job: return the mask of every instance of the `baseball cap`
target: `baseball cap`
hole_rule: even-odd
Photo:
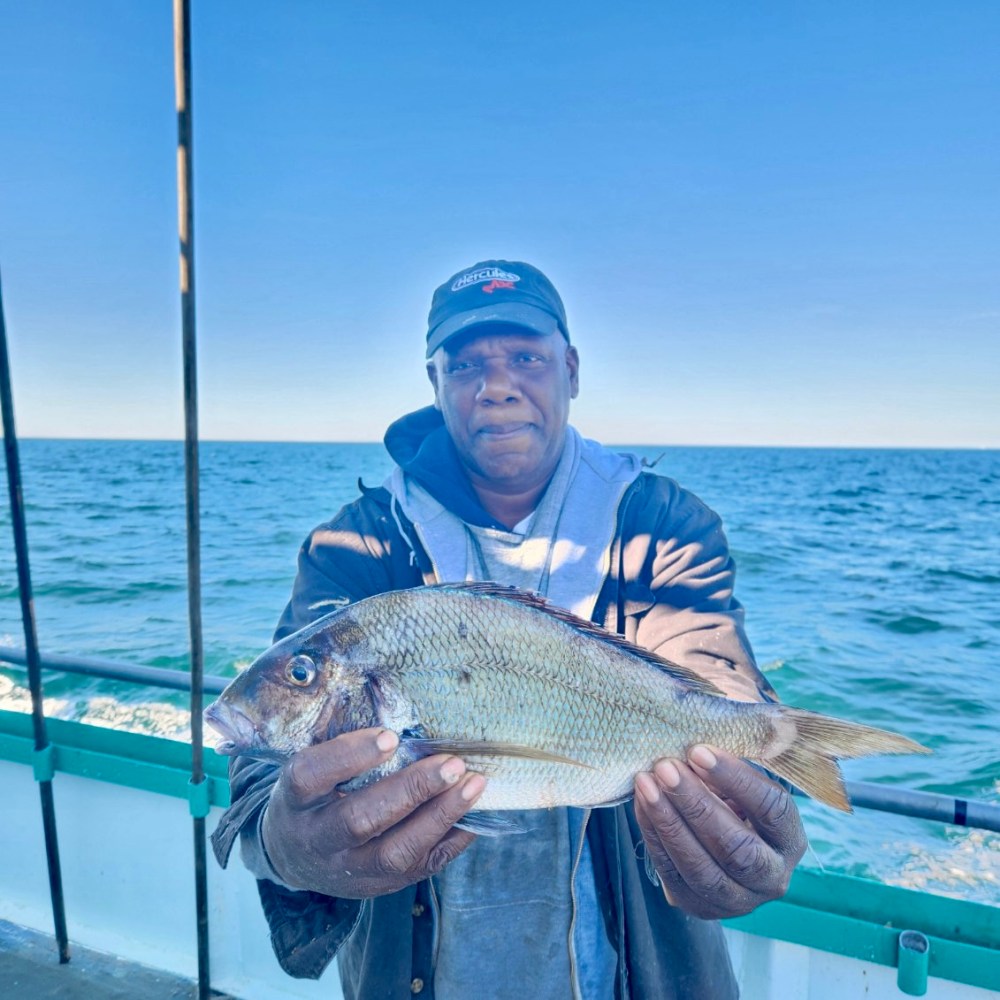
[[[547,335],[558,330],[569,343],[568,327],[564,305],[554,286],[541,271],[527,263],[487,259],[457,273],[435,290],[428,319],[427,348],[426,355],[429,359],[449,338],[482,324],[498,324],[519,326],[529,333]]]

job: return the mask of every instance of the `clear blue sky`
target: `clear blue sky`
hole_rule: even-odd
[[[458,3],[194,2],[193,28],[197,263],[201,430],[206,439],[378,440],[390,419],[430,401],[421,348],[430,293],[450,273],[485,256],[526,259],[544,268],[562,292],[583,362],[574,422],[588,435],[619,443],[1000,446],[1000,5],[995,2],[663,3],[520,2]],[[0,12],[0,255],[19,430],[25,436],[180,438],[182,431],[171,3],[167,0],[2,2]]]

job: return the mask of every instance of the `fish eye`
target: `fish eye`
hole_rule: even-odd
[[[285,666],[285,675],[288,681],[294,685],[302,687],[308,686],[316,676],[316,665],[308,655],[300,654],[291,658]]]

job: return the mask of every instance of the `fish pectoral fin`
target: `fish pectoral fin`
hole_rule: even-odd
[[[527,832],[527,827],[521,823],[498,812],[484,811],[473,811],[463,816],[461,820],[454,824],[456,828],[462,829],[480,836],[489,836],[493,837]]]
[[[418,738],[404,741],[409,749],[419,757],[429,756],[438,753],[447,753],[461,756],[484,757],[482,756],[528,759],[558,763],[594,770],[591,765],[553,752],[525,745],[441,738]]]
[[[610,808],[625,804],[633,799],[633,793],[631,788],[627,793],[614,799],[601,802],[595,804],[590,808]]]

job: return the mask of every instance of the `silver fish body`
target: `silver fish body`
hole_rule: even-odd
[[[837,808],[849,808],[835,758],[875,753],[926,752],[922,746],[898,735],[775,704],[731,701],[691,670],[672,664],[532,595],[493,584],[449,584],[385,593],[339,610],[274,645],[233,682],[206,713],[206,720],[229,737],[221,752],[281,756],[350,730],[382,725],[401,734],[399,751],[380,773],[392,771],[429,752],[454,752],[489,779],[479,810],[608,805],[630,797],[635,774],[665,756],[682,756],[696,743],[707,743],[763,765]]]

